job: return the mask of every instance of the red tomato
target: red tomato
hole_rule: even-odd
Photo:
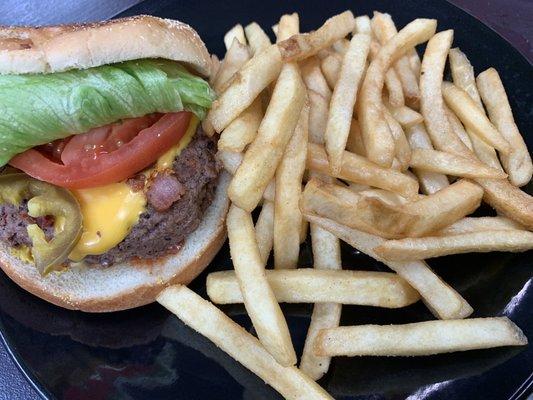
[[[127,119],[120,123],[94,129],[83,134],[73,136],[65,143],[53,143],[51,151],[47,147],[45,151],[31,149],[14,157],[10,162],[12,166],[21,170],[34,178],[63,187],[77,189],[100,186],[121,181],[131,177],[152,164],[171,147],[179,143],[190,123],[191,112],[181,112]],[[59,152],[62,163],[57,162]]]

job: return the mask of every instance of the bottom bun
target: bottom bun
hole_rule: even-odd
[[[153,302],[158,294],[163,288],[176,283],[188,284],[205,269],[220,249],[226,239],[225,219],[229,205],[227,193],[230,177],[225,171],[220,175],[214,200],[206,212],[198,228],[188,236],[179,252],[175,254],[153,260],[118,263],[110,267],[75,265],[62,272],[53,272],[44,277],[39,274],[34,265],[26,263],[11,255],[7,246],[0,243],[0,266],[9,277],[20,286],[31,293],[49,302],[65,308],[90,312],[106,312],[123,310],[141,306]]]

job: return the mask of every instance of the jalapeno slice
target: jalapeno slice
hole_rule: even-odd
[[[28,200],[28,214],[33,218],[48,216],[54,217],[54,235],[51,240],[47,240],[43,231],[37,224],[27,225],[27,231],[32,244],[32,253],[36,267],[41,274],[45,275],[66,261],[69,254],[79,240],[82,230],[82,216],[79,204],[76,199],[68,190],[54,186],[44,182],[36,180],[23,173],[0,174],[0,202],[19,206],[23,200]]]

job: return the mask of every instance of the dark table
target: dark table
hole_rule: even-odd
[[[103,0],[1,0],[0,5],[0,25],[35,25],[92,21],[110,18],[141,1],[138,0],[115,0],[111,1]],[[451,2],[473,15],[495,30],[521,52],[533,64],[533,27],[531,23],[533,15],[533,2],[529,0],[453,0]],[[31,400],[41,398],[17,368],[4,347],[0,342],[0,400]],[[178,7],[180,0],[175,0]]]

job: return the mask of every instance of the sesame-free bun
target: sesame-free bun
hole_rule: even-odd
[[[206,211],[198,228],[188,236],[178,253],[154,260],[120,263],[107,267],[77,265],[60,272],[52,272],[45,276],[41,276],[33,264],[26,263],[11,255],[6,244],[0,244],[0,266],[11,279],[24,289],[45,300],[62,307],[89,312],[105,312],[122,310],[137,307],[153,302],[162,289],[173,284],[180,283],[187,284],[205,269],[222,246],[226,238],[225,219],[229,205],[227,193],[230,177],[226,172],[222,172],[219,179],[214,200]]]
[[[0,74],[52,73],[73,69],[83,69],[130,60],[149,58],[161,58],[177,61],[191,68],[202,76],[209,76],[211,68],[210,56],[203,42],[195,30],[188,25],[178,21],[150,16],[141,15],[133,17],[111,20],[97,23],[64,25],[41,27],[12,27],[0,26]]]

